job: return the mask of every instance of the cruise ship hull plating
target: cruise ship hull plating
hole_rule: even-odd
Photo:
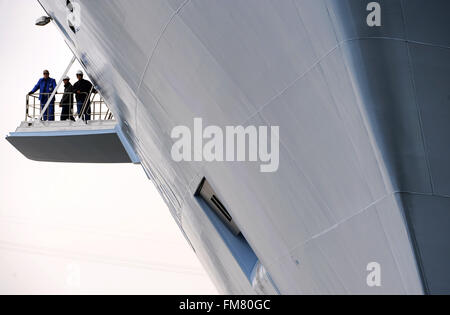
[[[110,107],[150,179],[155,183],[186,238],[221,292],[236,294],[426,294],[450,293],[450,163],[450,37],[449,0],[379,0],[382,26],[368,26],[368,1],[352,0],[132,0],[78,0],[81,23],[78,28],[70,27],[66,1],[40,0]],[[280,126],[280,164],[277,173],[260,173],[259,164],[248,162],[175,162],[171,156],[171,130],[179,125],[192,127],[195,117],[201,117],[205,124],[219,126]],[[230,233],[195,193],[203,178],[207,179],[242,233],[238,238]],[[371,262],[381,267],[381,285],[370,285]]]

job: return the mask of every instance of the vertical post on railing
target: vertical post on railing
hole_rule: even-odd
[[[26,98],[26,107],[25,118],[25,122],[29,121],[28,120],[29,112],[29,95],[27,95]]]
[[[62,82],[64,77],[65,77],[72,66],[76,59],[76,58],[77,57],[73,56],[63,75],[62,76],[53,92],[47,102],[43,109],[42,108],[41,113],[39,119],[40,121],[48,108],[53,98],[55,97],[56,93]]]
[[[36,99],[33,95],[33,122],[36,117],[36,103],[35,105],[36,101]]]

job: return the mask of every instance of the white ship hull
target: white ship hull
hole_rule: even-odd
[[[413,294],[450,292],[449,274],[444,270],[449,262],[449,248],[450,170],[443,160],[450,157],[448,138],[450,128],[442,117],[449,117],[448,93],[450,66],[449,22],[444,12],[449,8],[448,1],[381,1],[383,27],[368,27],[366,6],[369,1],[326,0],[150,0],[79,0],[81,23],[75,32],[69,27],[66,1],[39,0],[61,30],[67,42],[109,105],[147,174],[159,189],[176,221],[221,292],[237,294]],[[276,173],[261,173],[257,163],[235,162],[175,162],[171,156],[171,129],[180,125],[192,127],[195,117],[202,117],[205,125],[228,126],[280,126],[280,167]],[[193,195],[204,176],[227,208],[244,236],[236,240],[209,211],[207,205]],[[381,265],[381,286],[372,286],[367,281],[372,261]],[[420,16],[421,29],[415,24]]]

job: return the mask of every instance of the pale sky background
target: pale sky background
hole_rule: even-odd
[[[34,25],[35,20],[45,14],[36,0],[0,0],[0,69],[1,73],[0,100],[0,294],[217,294],[216,290],[200,263],[179,230],[162,199],[139,165],[87,165],[38,163],[27,160],[4,139],[7,134],[14,131],[25,116],[25,97],[42,75],[42,69],[48,69],[52,77],[58,81],[71,58],[71,54],[55,26],[38,27]],[[73,84],[78,65],[74,65],[69,73]],[[80,199],[80,191],[86,192]]]

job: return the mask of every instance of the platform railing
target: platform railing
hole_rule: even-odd
[[[68,93],[55,93],[54,112],[54,121],[59,121],[63,118],[69,119],[70,115],[76,119],[83,119],[84,115],[88,113],[89,105],[91,109],[90,120],[96,121],[105,120],[114,120],[114,116],[104,101],[100,94],[94,93],[81,93],[86,95],[86,99],[79,114],[77,111],[77,103],[74,96],[80,94]],[[41,102],[38,97],[43,94],[47,98],[51,96],[51,93],[38,93],[34,94],[30,94],[26,96],[26,103],[25,122],[32,122],[39,119],[42,113]],[[73,95],[73,104],[70,109],[69,117],[62,117],[62,109],[63,109],[61,101],[64,95]],[[47,120],[48,117],[44,115],[42,120]],[[49,114],[49,109],[47,111]]]

